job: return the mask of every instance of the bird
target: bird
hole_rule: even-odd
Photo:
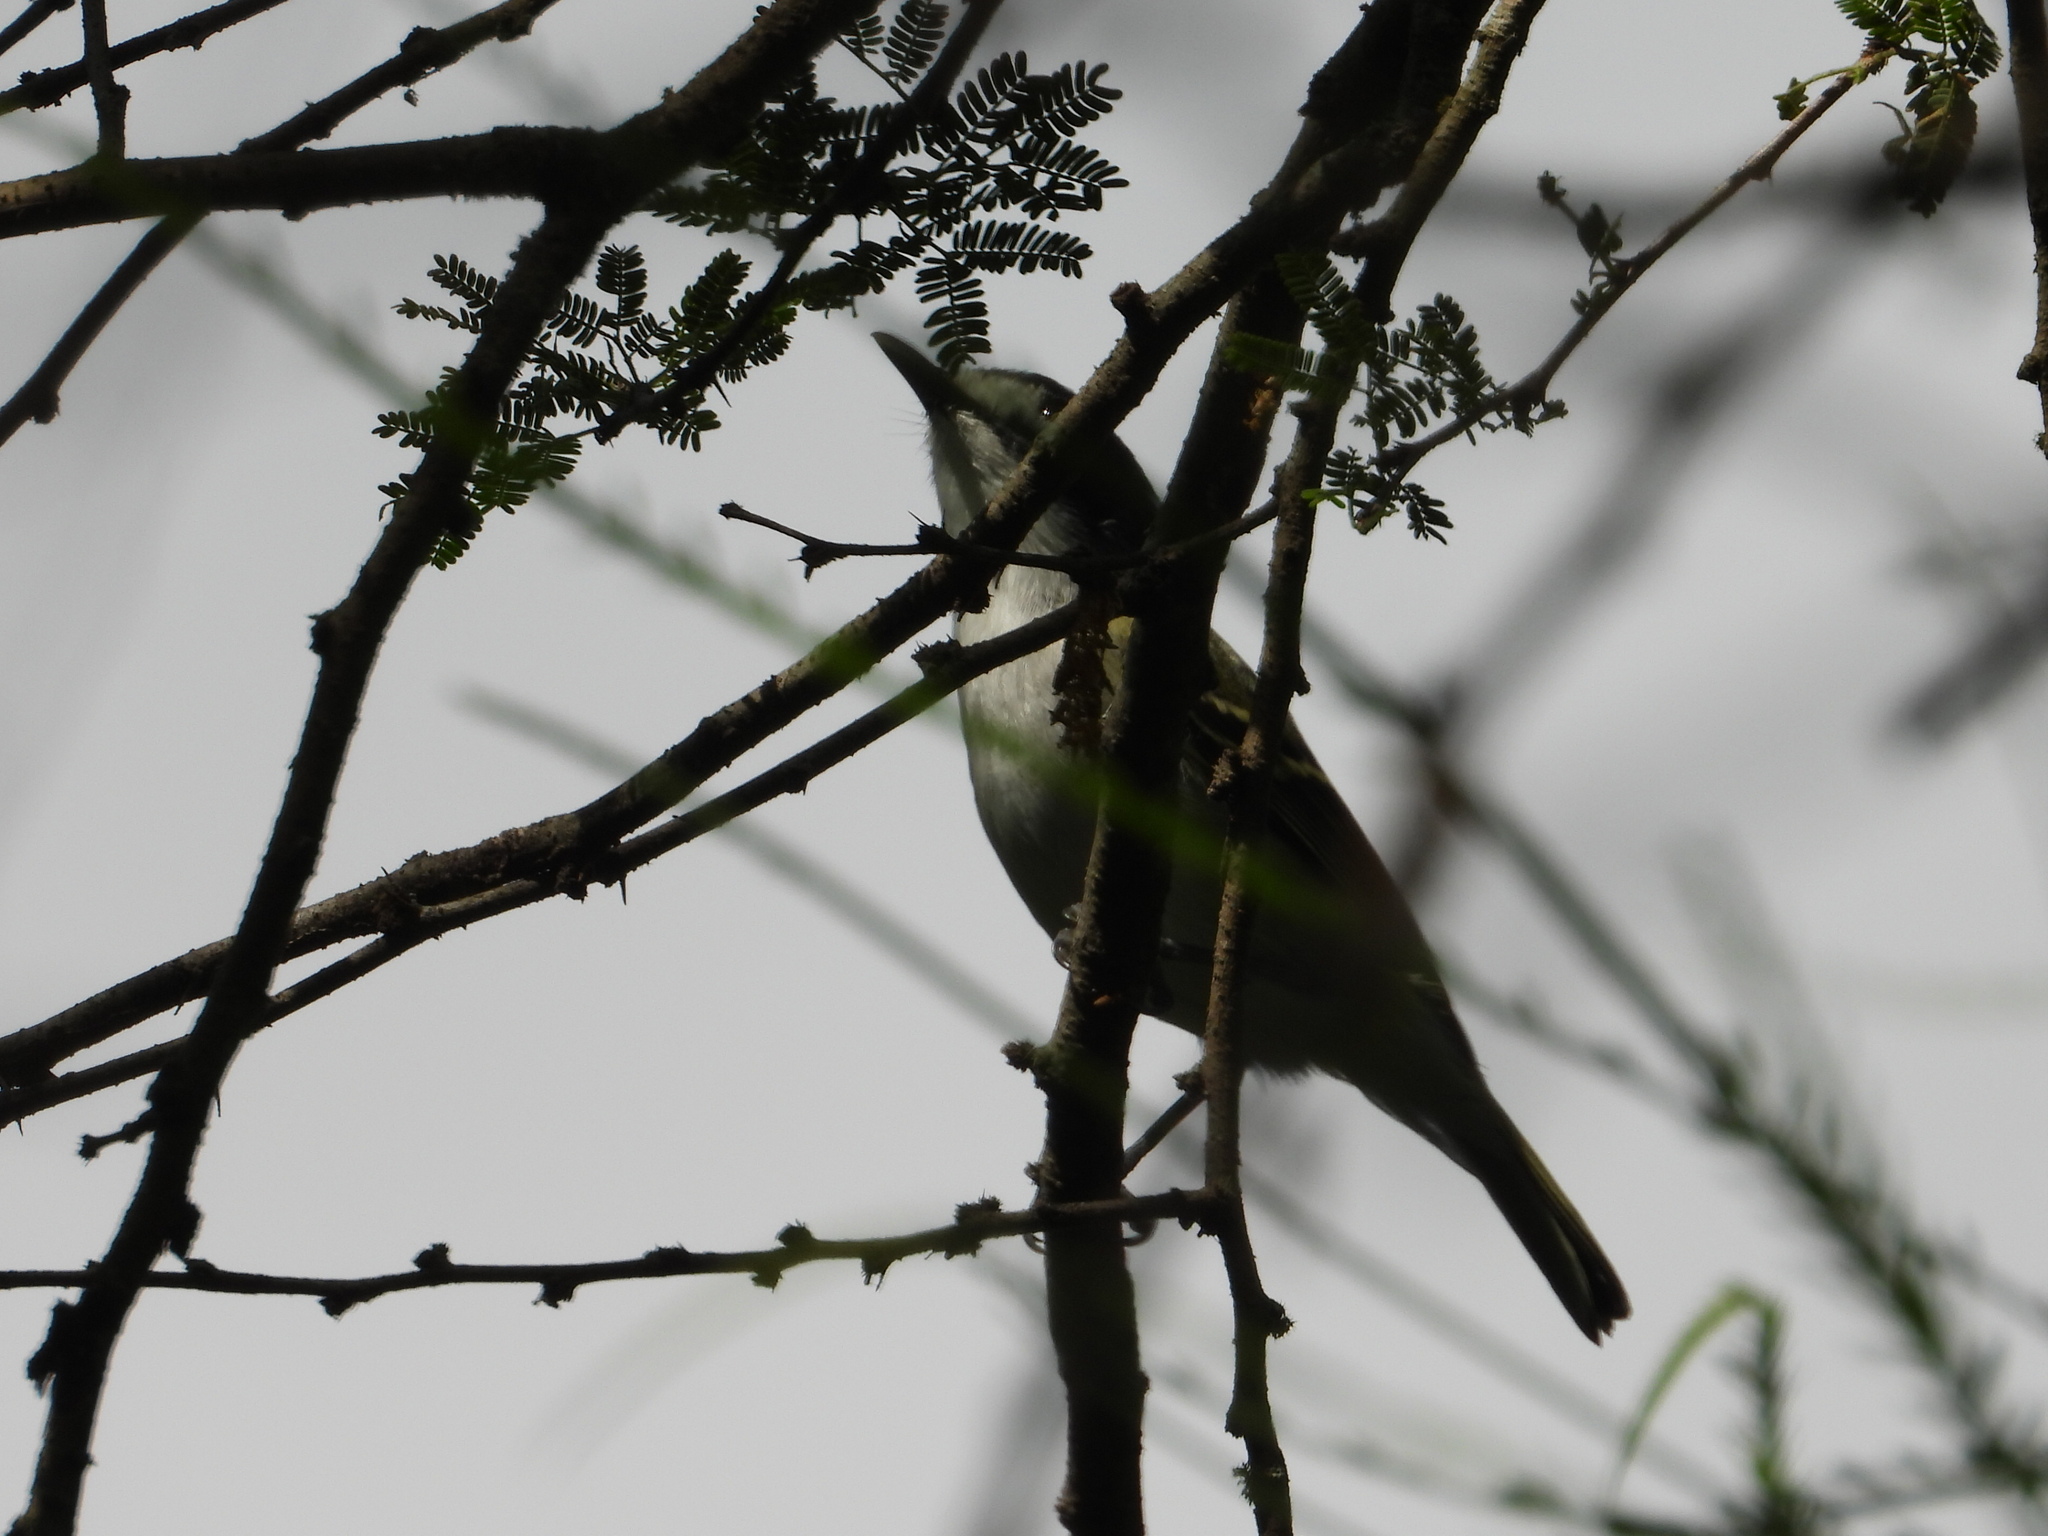
[[[1265,901],[1241,965],[1241,1048],[1248,1065],[1287,1077],[1317,1070],[1348,1083],[1478,1179],[1582,1333],[1598,1344],[1632,1308],[1624,1286],[1591,1231],[1489,1088],[1416,918],[1368,839],[1290,719],[1273,779],[1267,836],[1254,853],[1281,899]],[[1062,956],[1079,901],[1096,825],[1093,797],[1075,790],[1076,740],[1055,717],[1057,645],[974,678],[959,692],[971,784],[980,822],[1011,884]],[[1204,829],[1203,853],[1175,857],[1155,970],[1142,1011],[1201,1036],[1220,893],[1219,848],[1224,812],[1207,792],[1218,762],[1244,735],[1253,691],[1253,670],[1212,631],[1207,686],[1190,717],[1178,782],[1179,824]],[[903,339],[879,332],[875,339],[922,406],[943,530],[960,535],[1072,393],[1044,375],[986,367],[945,368]],[[1017,547],[1022,553],[1061,557],[1128,554],[1141,548],[1160,505],[1146,473],[1114,435],[1102,441]],[[984,607],[955,616],[955,639],[966,645],[996,636],[1070,603],[1080,589],[1064,571],[1014,563],[1000,570]],[[1130,621],[1113,620],[1104,668],[1113,687],[1120,673],[1116,643]]]

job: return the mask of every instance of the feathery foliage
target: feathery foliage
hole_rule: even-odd
[[[1312,350],[1262,337],[1240,336],[1231,343],[1234,365],[1269,376],[1281,390],[1326,398],[1357,396],[1363,404],[1350,423],[1367,431],[1378,451],[1418,435],[1446,419],[1466,420],[1489,431],[1510,425],[1527,428],[1502,406],[1488,403],[1499,387],[1481,361],[1477,333],[1454,298],[1440,293],[1399,326],[1373,321],[1340,272],[1320,253],[1294,253],[1277,261],[1284,281],[1324,345]],[[1414,536],[1442,541],[1451,524],[1441,501],[1400,473],[1385,470],[1347,447],[1329,455],[1317,499],[1343,505],[1357,530],[1367,533],[1397,511],[1404,513]]]
[[[671,397],[662,393],[678,372],[723,343],[751,264],[730,248],[717,254],[662,318],[647,308],[648,274],[638,247],[607,246],[600,256],[593,281],[599,296],[570,292],[531,349],[525,374],[507,397],[500,420],[486,428],[471,423],[465,429],[485,437],[469,496],[471,516],[466,526],[446,534],[432,559],[443,569],[462,555],[490,510],[514,511],[540,489],[564,480],[578,462],[582,437],[556,432],[559,417],[594,424],[624,401],[648,407],[645,422],[663,442],[694,451],[720,423],[701,386]],[[496,283],[456,257],[438,257],[427,275],[460,303],[459,309],[402,300],[397,312],[474,334],[496,292]],[[380,414],[376,433],[414,449],[464,430],[446,396],[447,379],[420,410]],[[716,368],[716,381],[733,383],[786,352],[795,306],[783,304]],[[394,500],[409,490],[409,475],[379,489]]]
[[[411,449],[468,434],[479,444],[466,524],[443,537],[433,562],[444,568],[462,555],[491,510],[511,511],[574,471],[585,434],[605,440],[626,420],[649,426],[663,442],[694,451],[721,422],[707,397],[786,354],[799,313],[847,308],[908,272],[935,352],[951,368],[990,350],[989,274],[1049,272],[1078,278],[1093,250],[1059,219],[1101,208],[1105,191],[1126,186],[1117,168],[1073,135],[1112,110],[1121,93],[1101,83],[1107,66],[1079,62],[1034,75],[1023,53],[997,55],[916,124],[903,151],[878,169],[865,161],[880,135],[890,132],[944,45],[949,8],[932,0],[901,0],[886,24],[878,9],[857,22],[838,43],[890,89],[889,100],[848,106],[822,94],[810,68],[781,88],[721,164],[656,193],[648,210],[681,227],[760,237],[798,262],[819,231],[802,225],[823,211],[854,219],[856,239],[818,266],[793,270],[748,293],[752,264],[729,247],[715,254],[663,316],[650,309],[648,265],[638,245],[609,245],[598,259],[592,294],[571,293],[544,330],[496,423],[461,423],[444,381],[417,410],[383,412],[374,431]],[[400,301],[397,313],[476,335],[496,293],[498,281],[457,256],[436,256],[427,276],[452,302]],[[379,487],[394,502],[411,488],[410,474]]]
[[[1105,192],[1128,185],[1114,165],[1073,135],[1112,110],[1121,93],[1101,83],[1107,66],[1079,62],[1034,75],[1023,52],[1001,54],[973,74],[918,127],[911,150],[861,187],[848,187],[847,173],[876,137],[890,129],[916,82],[935,57],[942,6],[907,0],[887,29],[871,16],[839,42],[892,89],[895,100],[853,108],[820,94],[814,71],[789,84],[742,144],[710,173],[666,189],[652,201],[653,210],[675,223],[719,233],[749,232],[779,244],[829,197],[852,195],[846,210],[857,220],[859,238],[793,284],[806,308],[842,308],[910,271],[934,349],[949,368],[991,350],[985,274],[1047,270],[1077,278],[1092,250],[1077,235],[1053,228],[1063,214],[1099,210]]]
[[[1906,109],[1892,108],[1901,132],[1882,146],[1883,157],[1893,168],[1893,191],[1915,211],[1931,217],[1966,164],[1979,124],[1973,89],[1997,68],[2003,56],[1994,30],[1972,0],[1834,0],[1838,9],[1867,36],[1865,55],[1857,63],[1803,79],[1794,78],[1776,99],[1781,117],[1790,120],[1806,109],[1810,85],[1845,74],[1861,78],[1896,57],[1908,62]]]

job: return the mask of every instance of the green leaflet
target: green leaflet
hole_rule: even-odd
[[[1321,252],[1279,257],[1279,274],[1324,346],[1315,350],[1252,334],[1232,337],[1228,358],[1235,367],[1269,378],[1280,390],[1327,399],[1357,397],[1362,404],[1350,423],[1367,431],[1378,451],[1412,438],[1448,419],[1471,419],[1471,426],[1492,430],[1514,423],[1503,409],[1486,406],[1498,386],[1481,361],[1477,333],[1454,298],[1440,293],[1398,327],[1372,321],[1342,275]],[[1327,459],[1320,488],[1307,494],[1318,501],[1343,505],[1358,531],[1368,532],[1399,510],[1415,537],[1439,540],[1452,525],[1442,502],[1401,474],[1390,474],[1349,448],[1336,450]]]
[[[1931,217],[1966,165],[1976,134],[1979,114],[1972,95],[1975,85],[1996,70],[2003,56],[1995,31],[1972,0],[1836,0],[1837,8],[1866,35],[1866,56],[1857,64],[1793,82],[1777,99],[1781,116],[1790,119],[1806,108],[1806,88],[1821,79],[1880,67],[1892,56],[1908,62],[1906,111],[1898,112],[1900,133],[1881,148],[1884,159],[1894,168],[1893,191],[1915,211]]]

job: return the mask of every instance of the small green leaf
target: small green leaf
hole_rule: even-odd
[[[1903,42],[1911,31],[1911,17],[1910,0],[1836,0],[1838,9],[1867,35],[1878,38],[1887,43]]]
[[[1653,1375],[1640,1405],[1624,1430],[1610,1486],[1616,1489],[1641,1445],[1655,1413],[1691,1359],[1725,1323],[1747,1312],[1757,1317],[1761,1325],[1776,1329],[1781,1313],[1777,1303],[1740,1283],[1731,1283],[1709,1301],[1680,1334]]]
[[[1978,114],[1968,78],[1958,73],[1942,71],[1934,74],[1907,104],[1913,118],[1909,124],[1901,117],[1902,133],[1882,146],[1883,157],[1894,167],[1894,191],[1910,208],[1928,218],[1933,215],[1966,165],[1977,132]]]

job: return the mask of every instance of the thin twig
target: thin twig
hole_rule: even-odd
[[[1890,53],[1883,50],[1863,56],[1851,71],[1841,76],[1700,202],[1634,255],[1615,261],[1612,278],[1597,287],[1582,314],[1537,366],[1515,381],[1496,390],[1429,433],[1391,445],[1374,456],[1375,467],[1403,476],[1433,450],[1466,435],[1492,416],[1505,412],[1522,421],[1536,418],[1548,407],[1548,393],[1557,373],[1617,303],[1672,248],[1750,183],[1767,179],[1785,153],[1823,116]]]
[[[1267,1357],[1270,1342],[1292,1326],[1283,1310],[1264,1290],[1246,1219],[1242,1186],[1239,1105],[1244,1066],[1240,1042],[1242,984],[1259,910],[1246,867],[1265,833],[1275,767],[1283,749],[1289,704],[1300,686],[1300,616],[1311,554],[1316,505],[1305,493],[1317,486],[1340,419],[1337,393],[1299,406],[1296,440],[1276,479],[1275,499],[1280,508],[1269,569],[1264,640],[1246,729],[1225,770],[1220,764],[1216,782],[1229,806],[1222,888],[1214,942],[1201,1072],[1208,1105],[1204,1184],[1221,1204],[1214,1229],[1225,1260],[1234,1320],[1234,1384],[1224,1426],[1245,1445],[1242,1483],[1260,1536],[1289,1536],[1293,1527],[1291,1488],[1271,1404]]]
[[[108,67],[117,71],[154,55],[183,48],[197,49],[209,38],[280,4],[284,0],[228,0],[105,48]],[[76,63],[24,74],[16,87],[0,92],[0,115],[19,110],[34,110],[51,105],[92,82],[91,46]],[[49,6],[45,15],[67,8],[76,0],[61,0]],[[8,30],[20,25],[38,8],[32,5]],[[6,33],[0,33],[0,54],[12,45]]]
[[[0,28],[0,55],[3,55],[38,29],[43,22],[74,4],[77,0],[31,0],[25,9],[12,21]]]
[[[404,38],[396,54],[272,129],[237,145],[237,153],[257,154],[296,149],[329,136],[347,117],[393,90],[410,87],[457,62],[486,41],[512,42],[528,35],[537,22],[558,0],[505,0],[440,28],[416,27]]]
[[[393,89],[412,85],[433,71],[445,68],[485,41],[524,37],[537,17],[557,0],[507,0],[443,29],[414,28],[394,56],[265,134],[245,142],[235,153],[255,153],[296,148],[326,135],[348,115]],[[78,315],[25,383],[0,408],[0,446],[30,419],[45,425],[58,415],[62,388],[77,364],[132,295],[197,225],[198,215],[188,212],[168,215],[149,230]],[[246,0],[235,6],[224,5],[172,26],[178,27],[233,10],[254,14]]]
[[[155,1073],[182,1047],[182,1039],[157,1044],[112,1060],[17,1087],[0,1088],[0,1127],[19,1123],[40,1112]]]
[[[1195,1071],[1179,1075],[1175,1081],[1182,1086],[1182,1093],[1124,1150],[1123,1173],[1127,1177],[1176,1129],[1203,1103],[1205,1096],[1198,1067]]]
[[[106,162],[117,162],[126,154],[125,115],[130,92],[115,79],[107,27],[106,0],[82,0],[81,14],[83,25],[84,61],[91,90],[98,129],[98,138],[95,157]]]
[[[830,911],[972,1018],[977,1018],[1009,1040],[1031,1033],[1035,1022],[1021,1009],[985,984],[972,968],[901,920],[873,895],[809,853],[795,841],[743,817],[726,823],[718,833],[784,880],[792,890]],[[561,717],[531,704],[479,688],[467,691],[459,701],[472,714],[614,778],[628,771],[642,759]]]
[[[67,328],[32,374],[4,404],[0,404],[0,444],[4,444],[29,420],[48,425],[58,415],[62,387],[84,355],[123,306],[193,228],[196,221],[183,215],[163,218],[147,232]]]
[[[761,527],[797,542],[806,580],[818,569],[844,558],[951,555],[964,561],[980,561],[993,566],[1015,566],[1054,571],[1083,580],[1177,560],[1232,541],[1267,524],[1278,514],[1278,502],[1272,501],[1221,527],[1157,549],[1121,554],[1058,556],[992,548],[949,533],[937,525],[920,524],[914,541],[902,544],[851,543],[824,539],[760,515],[730,501],[717,508],[720,517]]]
[[[1207,1208],[1203,1191],[1170,1190],[1161,1193],[1072,1206],[1037,1205],[1023,1210],[1004,1210],[993,1199],[960,1205],[950,1225],[898,1235],[864,1239],[820,1239],[799,1223],[783,1229],[772,1249],[699,1253],[679,1246],[658,1247],[634,1259],[580,1263],[470,1264],[453,1262],[444,1243],[419,1252],[411,1270],[365,1277],[315,1278],[229,1270],[189,1257],[183,1271],[150,1271],[140,1278],[139,1288],[222,1294],[314,1297],[335,1317],[362,1303],[395,1293],[457,1285],[537,1285],[541,1302],[552,1307],[568,1302],[586,1284],[716,1274],[743,1274],[771,1290],[790,1269],[816,1262],[859,1262],[865,1279],[876,1280],[901,1259],[934,1253],[948,1258],[974,1255],[985,1242],[1051,1230],[1073,1222],[1193,1220]],[[0,1290],[85,1288],[95,1282],[96,1271],[88,1270],[0,1270]]]

